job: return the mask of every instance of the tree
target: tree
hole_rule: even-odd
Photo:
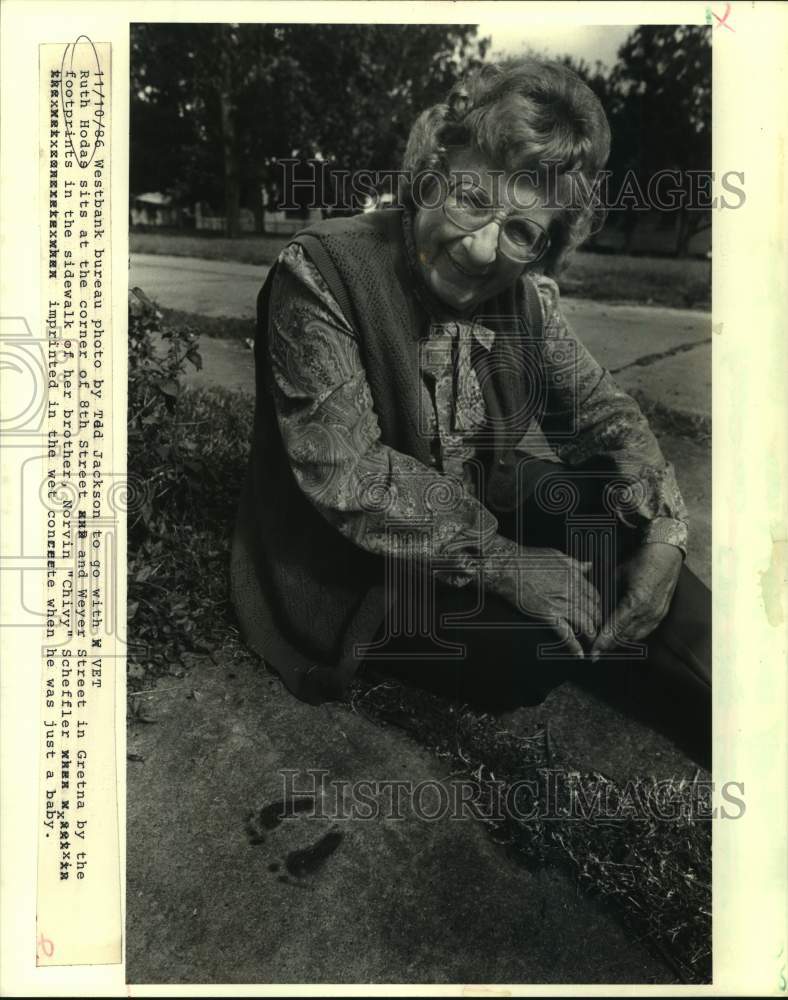
[[[276,163],[298,151],[302,157],[319,156],[343,169],[397,169],[411,122],[420,109],[442,98],[460,74],[484,57],[487,40],[475,41],[475,26],[449,25],[285,25],[145,24],[132,27],[132,187],[147,178],[163,179],[163,162],[172,173],[164,189],[180,183],[192,198],[217,193],[217,170],[223,179],[222,197],[230,235],[238,231],[238,206],[244,201],[257,205],[261,186],[272,187]],[[159,163],[159,148],[175,144],[165,151]]]
[[[619,50],[617,63],[611,75],[611,123],[614,135],[610,169],[619,176],[631,169],[644,191],[650,178],[660,170],[678,170],[688,179],[687,171],[711,171],[711,45],[709,28],[701,26],[641,26],[635,29]],[[691,237],[710,225],[710,212],[684,200],[676,215],[676,255],[685,255]]]

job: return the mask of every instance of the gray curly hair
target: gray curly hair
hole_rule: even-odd
[[[571,186],[581,180],[586,193],[593,192],[596,176],[604,167],[610,151],[610,129],[602,105],[588,86],[566,65],[527,58],[513,63],[486,64],[453,86],[445,102],[428,108],[418,117],[410,132],[403,160],[404,176],[412,178],[423,172],[447,172],[450,149],[470,148],[482,154],[491,164],[510,173],[522,170],[533,171],[542,181],[553,170],[553,185],[561,199],[562,210],[551,228],[551,250],[537,266],[547,274],[558,274],[568,258],[602,220],[603,214],[595,197],[581,197],[579,205],[571,195]],[[404,191],[406,203],[414,205],[410,187]]]

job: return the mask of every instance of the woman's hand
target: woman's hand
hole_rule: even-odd
[[[595,661],[623,641],[635,642],[645,638],[655,630],[667,613],[674,593],[683,561],[681,550],[675,546],[664,543],[649,543],[641,546],[621,567],[620,580],[623,591],[618,605],[591,647],[591,659]]]
[[[585,653],[576,633],[580,634],[589,646],[598,633],[601,621],[601,601],[599,593],[587,576],[591,568],[591,562],[581,562],[555,549],[538,547],[526,547],[519,593],[513,596],[512,603],[531,617],[548,620],[570,654],[583,658]]]

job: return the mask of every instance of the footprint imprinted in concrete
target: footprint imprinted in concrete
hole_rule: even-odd
[[[315,803],[315,796],[306,795],[292,797],[286,800],[277,800],[249,814],[246,825],[247,831],[251,842],[255,844],[263,843],[266,839],[264,831],[274,830],[284,819],[292,817],[298,813],[313,810]]]
[[[306,795],[292,797],[285,800],[278,800],[249,813],[246,822],[246,831],[250,844],[259,845],[266,842],[268,833],[279,828],[284,819],[288,819],[313,810],[315,805],[315,797]],[[335,828],[327,832],[314,843],[306,847],[291,850],[283,861],[289,875],[299,878],[315,874],[338,848],[343,838],[343,833]],[[267,866],[269,872],[276,873],[280,868],[280,862],[272,861]],[[279,875],[279,881],[288,882],[287,876]]]
[[[287,856],[285,863],[288,872],[292,875],[300,877],[313,874],[321,868],[325,862],[338,848],[343,838],[342,832],[338,830],[330,830],[314,844],[304,849],[291,851]]]

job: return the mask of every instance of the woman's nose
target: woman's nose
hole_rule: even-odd
[[[496,260],[500,231],[500,223],[492,219],[487,225],[468,234],[462,241],[470,263],[480,267],[488,266]]]

